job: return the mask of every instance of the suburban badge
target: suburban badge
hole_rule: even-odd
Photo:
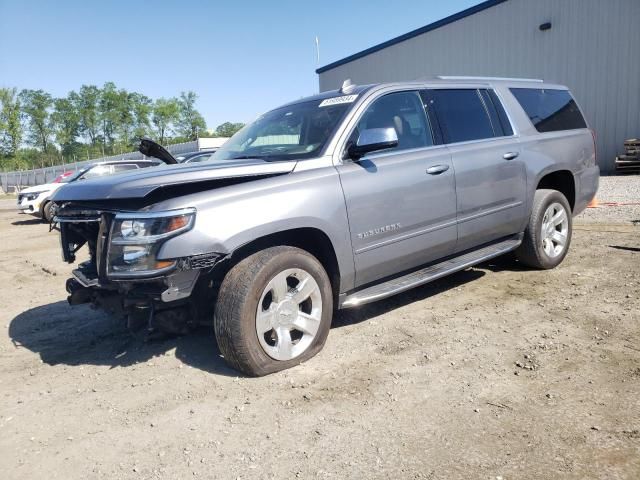
[[[396,224],[388,225],[372,229],[358,234],[358,238],[362,239],[388,232],[398,230],[401,224],[397,223]]]

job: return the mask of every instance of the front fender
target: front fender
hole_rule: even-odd
[[[314,228],[323,232],[333,245],[341,275],[341,289],[353,289],[354,277],[354,267],[349,228],[343,194],[337,171],[331,166],[241,184],[185,196],[155,205],[153,209],[163,209],[195,207],[197,211],[195,225],[191,231],[167,241],[159,252],[159,259],[169,259],[213,252],[227,254],[255,240],[275,233],[302,228]]]

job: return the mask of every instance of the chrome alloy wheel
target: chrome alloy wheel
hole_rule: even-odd
[[[541,234],[542,248],[548,257],[554,258],[562,254],[567,243],[569,228],[569,221],[566,209],[560,203],[554,202],[546,210],[542,221]]]
[[[274,359],[283,361],[290,360],[302,354],[312,343],[318,331],[322,316],[322,300],[320,288],[314,277],[302,269],[294,268],[282,271],[270,280],[263,292],[259,301],[256,314],[256,331],[260,344],[267,355]]]

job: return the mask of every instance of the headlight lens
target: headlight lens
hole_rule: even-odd
[[[149,214],[118,214],[114,220],[111,231],[111,241],[108,254],[108,275],[112,277],[120,277],[147,275],[153,275],[175,267],[175,260],[158,260],[157,255],[164,241],[174,236],[184,233],[192,228],[195,220],[195,209],[187,209],[178,211]]]
[[[30,201],[34,200],[43,193],[49,192],[47,191],[35,191],[37,192],[33,192],[25,193],[23,194],[24,198],[25,198]]]

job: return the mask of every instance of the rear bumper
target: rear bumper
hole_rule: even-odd
[[[573,212],[573,216],[580,214],[587,206],[596,195],[599,186],[600,170],[598,166],[592,166],[594,167],[589,167],[574,175],[576,186],[576,195],[575,204]]]

